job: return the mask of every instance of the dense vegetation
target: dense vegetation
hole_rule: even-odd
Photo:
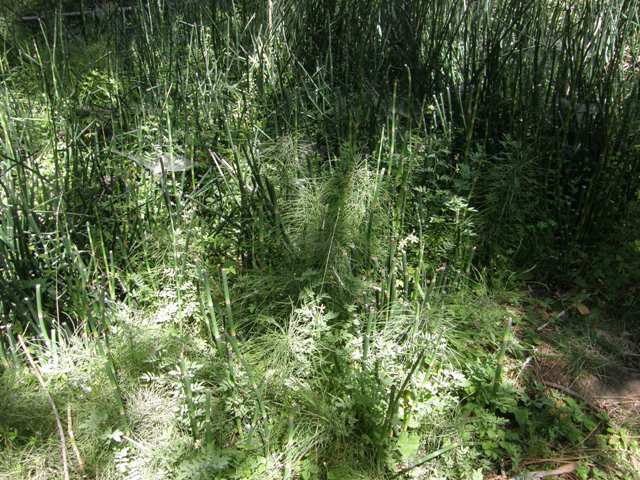
[[[0,455],[0,478],[267,479],[501,478],[564,465],[573,478],[638,478],[637,418],[614,413],[562,379],[615,377],[630,384],[638,372],[638,329],[640,138],[640,4],[634,0],[407,0],[131,1],[5,1],[0,19]],[[548,358],[562,359],[562,375],[550,380],[543,367]]]

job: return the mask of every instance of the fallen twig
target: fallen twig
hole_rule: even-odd
[[[55,403],[47,388],[46,384],[38,367],[34,361],[21,335],[18,335],[17,339],[27,358],[27,360],[33,371],[37,379],[46,395],[52,411],[54,415],[61,444],[61,454],[62,458],[64,479],[69,480],[68,453],[65,435],[61,420]]]
[[[69,403],[67,406],[67,429],[71,445],[78,464],[78,468],[80,472],[84,472],[85,465],[78,448],[75,440],[75,436],[72,423],[71,406]]]
[[[598,412],[602,411],[602,408],[582,395],[570,388],[563,385],[548,381],[544,380],[541,380],[541,383],[546,386],[560,391],[566,394],[584,402],[587,405],[595,411]]]
[[[543,479],[548,477],[557,476],[573,472],[577,469],[578,465],[575,461],[552,470],[545,471],[541,471],[527,472],[511,478],[510,480],[538,480]]]

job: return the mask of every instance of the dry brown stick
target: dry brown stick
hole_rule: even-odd
[[[544,380],[541,380],[542,384],[546,386],[560,391],[566,394],[584,402],[584,403],[595,411],[598,412],[602,411],[602,408],[582,395],[570,388],[563,385],[548,381]]]
[[[46,395],[52,411],[54,415],[61,444],[61,451],[63,467],[64,480],[69,480],[68,453],[65,435],[61,420],[55,403],[47,388],[46,384],[38,367],[34,361],[21,335],[18,335],[18,341],[27,358],[28,362],[32,369],[37,379]]]
[[[601,395],[593,398],[607,400],[623,401],[632,402],[636,402],[640,401],[640,395],[635,394],[633,395]]]
[[[527,467],[533,465],[548,463],[561,463],[565,464],[569,463],[578,462],[588,457],[583,455],[574,456],[551,458],[545,458],[531,459],[523,460],[520,465],[523,467]]]
[[[71,410],[71,405],[67,403],[67,429],[71,446],[73,450],[78,464],[78,468],[80,472],[84,472],[85,465],[78,448],[75,439],[75,435],[73,430]]]
[[[537,471],[525,473],[524,476],[524,479],[529,480],[538,480],[553,476],[557,476],[565,474],[574,472],[577,468],[578,464],[574,462],[561,466],[553,470],[545,471]],[[523,477],[519,476],[511,479],[511,480],[515,480],[515,478],[523,478]]]

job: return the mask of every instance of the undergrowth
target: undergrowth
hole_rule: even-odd
[[[581,317],[607,322],[616,315],[635,336],[636,294],[638,169],[638,2],[581,1],[409,2],[311,1],[139,2],[18,2],[0,22],[0,332],[0,478],[193,479],[286,479],[507,478],[546,465],[573,461],[576,478],[637,478],[639,451],[633,427],[616,421],[575,394],[545,385],[531,367],[542,343],[571,355],[591,341]],[[551,322],[573,332],[569,345],[543,334]],[[572,312],[572,322],[561,323],[560,308]],[[585,355],[575,354],[577,369],[586,368]]]

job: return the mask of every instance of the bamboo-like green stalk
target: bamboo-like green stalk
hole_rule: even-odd
[[[40,337],[44,340],[47,347],[50,351],[52,348],[52,340],[49,335],[48,330],[45,324],[44,319],[44,313],[42,303],[41,284],[38,283],[35,288],[35,292],[37,313],[37,324],[39,329]]]
[[[226,317],[226,329],[225,327],[226,338],[231,347],[233,352],[241,363],[249,378],[250,386],[254,393],[262,426],[259,430],[261,433],[263,449],[266,457],[269,455],[269,437],[267,429],[267,416],[260,388],[256,381],[252,370],[243,355],[237,338],[237,334],[231,306],[227,275],[225,270],[221,268],[221,275],[224,298]]]
[[[364,313],[366,313],[366,317],[365,328],[362,337],[363,344],[362,347],[362,362],[363,370],[367,370],[367,364],[369,357],[369,353],[371,338],[374,332],[375,320],[375,315],[374,310],[372,305],[367,305],[364,307],[368,307],[368,311]]]
[[[187,408],[191,431],[194,440],[198,440],[199,434],[197,419],[196,405],[194,401],[192,388],[184,357],[181,357],[179,362],[180,378],[187,405]]]
[[[207,322],[207,327],[212,341],[219,353],[224,356],[226,353],[223,346],[221,334],[214,306],[211,292],[211,288],[208,276],[205,272],[201,272],[201,280],[204,291],[202,294],[202,302],[205,307],[204,311]]]
[[[492,386],[493,394],[495,395],[500,385],[502,380],[502,376],[503,366],[511,332],[513,319],[510,316],[505,323],[505,327],[502,340],[496,361],[496,367],[493,381]]]

